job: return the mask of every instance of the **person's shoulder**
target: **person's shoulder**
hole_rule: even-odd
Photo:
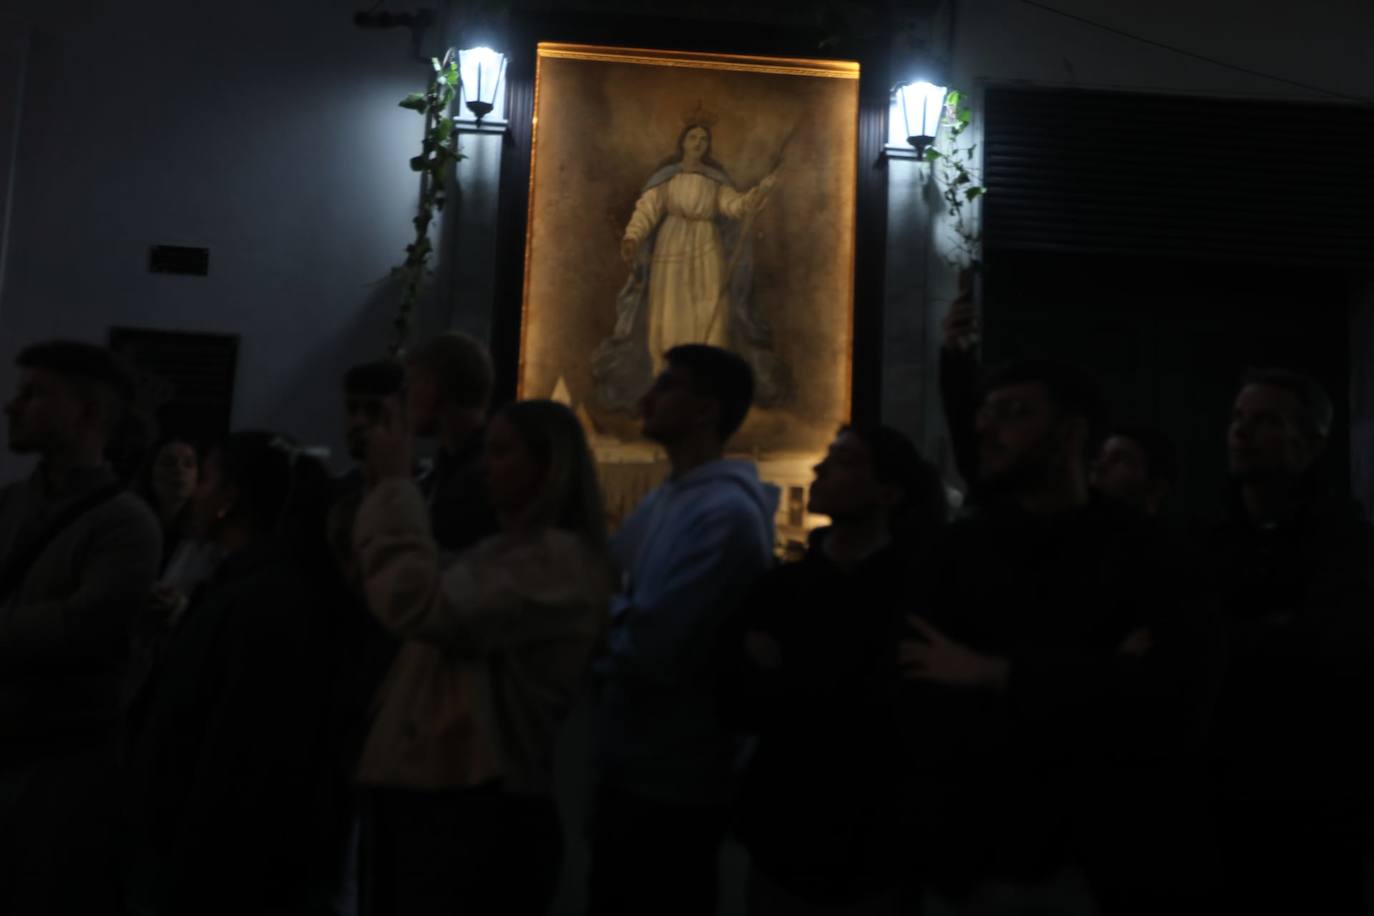
[[[684,522],[702,525],[746,525],[752,528],[771,517],[758,498],[735,485],[722,482],[699,489],[682,508]]]

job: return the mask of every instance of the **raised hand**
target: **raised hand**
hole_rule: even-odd
[[[967,351],[977,345],[980,339],[981,323],[978,317],[976,305],[973,300],[971,294],[964,293],[954,300],[942,322],[943,346],[948,350]]]
[[[368,429],[366,459],[370,480],[377,481],[389,478],[408,478],[412,477],[414,445],[408,422],[405,403],[400,396],[392,395],[384,399],[383,406],[377,422]]]
[[[628,237],[621,240],[620,250],[621,256],[626,265],[633,266],[637,256],[638,246],[637,240]]]

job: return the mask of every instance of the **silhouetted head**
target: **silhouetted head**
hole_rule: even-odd
[[[231,434],[209,451],[190,505],[190,524],[193,535],[234,546],[277,537],[286,548],[311,558],[325,555],[324,520],[328,498],[328,476],[317,459],[300,451],[288,437],[266,431],[244,431]]]
[[[6,406],[10,448],[17,453],[49,456],[77,450],[102,453],[120,430],[132,401],[134,389],[133,374],[115,354],[103,347],[75,341],[53,341],[26,347],[15,360],[20,372],[17,392]]]
[[[161,438],[149,451],[150,459],[146,462],[139,488],[161,514],[177,511],[188,502],[197,488],[202,458],[196,444],[184,436],[171,435]]]
[[[405,385],[407,412],[412,431],[421,436],[433,436],[438,434],[439,417],[445,408],[455,408],[484,414],[489,406],[494,386],[494,370],[490,354],[484,345],[471,336],[457,332],[448,332],[436,336],[408,354],[405,361]]]
[[[1331,398],[1320,384],[1309,376],[1283,369],[1263,369],[1247,372],[1235,400],[1228,435],[1229,468],[1233,478],[1243,483],[1272,479],[1297,481],[1306,476],[1326,448],[1334,416]]]
[[[825,457],[815,468],[815,480],[811,487],[807,511],[828,516],[837,524],[881,516],[895,538],[917,540],[926,538],[946,520],[948,507],[943,484],[936,469],[922,457],[910,439],[894,428],[879,425],[843,427],[830,445]]]
[[[984,396],[975,421],[979,442],[979,478],[982,483],[999,489],[1041,485],[1052,479],[1082,476],[1088,447],[1106,412],[1097,381],[1078,368],[1054,362],[1037,360],[1017,363],[991,373],[984,387]]]
[[[345,374],[343,384],[345,404],[345,437],[350,456],[357,461],[365,460],[367,433],[368,429],[380,422],[387,397],[400,396],[405,390],[405,370],[403,364],[393,359],[382,359],[353,366]]]
[[[1176,450],[1168,436],[1153,427],[1126,426],[1112,429],[1101,443],[1090,469],[1089,483],[1095,492],[1116,503],[1129,506],[1146,515],[1153,516],[1161,512],[1169,494],[1177,482],[1178,470]]]
[[[512,403],[495,414],[487,426],[485,458],[490,501],[503,519],[520,519],[523,524],[555,527],[579,534],[597,548],[605,544],[605,523],[595,466],[581,423],[568,407],[546,399]]]
[[[643,430],[645,436],[668,447],[702,433],[713,436],[721,446],[740,428],[752,404],[754,388],[753,372],[742,358],[724,349],[703,344],[685,344],[670,349],[665,355],[665,367],[642,400]]]

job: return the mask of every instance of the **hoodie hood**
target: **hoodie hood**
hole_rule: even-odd
[[[765,483],[759,478],[756,466],[751,461],[740,459],[719,459],[696,468],[679,478],[667,482],[664,488],[679,493],[683,493],[699,488],[725,483],[731,484],[750,500],[770,519],[776,513],[780,500],[780,490],[776,485]]]

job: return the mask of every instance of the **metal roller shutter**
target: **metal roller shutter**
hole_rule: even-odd
[[[985,244],[990,259],[997,250],[1147,255],[1222,261],[1255,261],[1364,267],[1374,266],[1374,109],[1326,104],[1257,101],[1076,90],[991,88],[986,91],[984,124]]]

